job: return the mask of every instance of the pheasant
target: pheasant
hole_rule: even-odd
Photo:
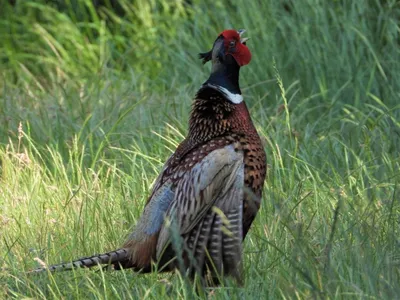
[[[194,100],[190,117],[188,135],[167,161],[158,177],[142,214],[135,228],[120,249],[106,253],[78,259],[73,262],[36,269],[30,272],[66,270],[81,267],[91,267],[101,265],[111,265],[115,269],[128,268],[145,273],[153,271],[152,264],[156,262],[159,271],[170,271],[177,269],[193,278],[196,273],[203,279],[210,278],[215,283],[224,275],[231,276],[241,283],[242,277],[242,244],[259,209],[266,172],[266,156],[259,136],[254,126],[239,87],[239,69],[251,61],[251,54],[246,44],[247,38],[242,38],[243,30],[225,30],[216,39],[210,52],[199,54],[204,63],[212,61],[212,70],[209,78],[199,89]]]

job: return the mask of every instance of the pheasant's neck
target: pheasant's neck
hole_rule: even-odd
[[[216,88],[225,93],[229,101],[229,94],[236,95],[241,95],[241,91],[239,85],[239,74],[240,68],[237,63],[233,59],[229,59],[224,63],[217,62],[213,63],[211,72],[210,76],[207,80],[203,85],[204,87],[209,86]],[[232,102],[237,104],[237,102],[233,101]]]

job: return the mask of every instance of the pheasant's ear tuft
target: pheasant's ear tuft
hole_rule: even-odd
[[[203,64],[204,64],[211,60],[212,58],[212,49],[211,51],[203,53],[199,53],[199,58],[202,59]]]

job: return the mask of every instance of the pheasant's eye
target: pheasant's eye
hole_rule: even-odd
[[[230,41],[229,45],[230,47],[234,47],[236,43],[235,41]]]

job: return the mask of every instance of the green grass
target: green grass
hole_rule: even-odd
[[[186,134],[191,101],[198,87],[208,76],[210,66],[202,66],[196,55],[209,49],[217,34],[225,28],[246,28],[251,39],[248,44],[253,54],[252,62],[241,70],[241,85],[254,121],[265,143],[269,167],[261,210],[245,242],[245,285],[239,288],[232,282],[213,291],[214,298],[267,298],[392,299],[400,297],[400,84],[398,78],[400,71],[400,4],[396,1],[262,1],[231,1],[176,1],[120,1],[125,15],[121,17],[105,6],[97,12],[90,1],[66,1],[58,7],[39,1],[17,1],[17,7],[4,6],[0,12],[0,262],[0,298],[71,299],[195,298],[195,288],[178,274],[137,275],[130,271],[108,272],[81,270],[63,273],[29,276],[23,273],[40,265],[38,259],[50,264],[113,249],[119,246],[139,218],[150,189],[163,164]]]

